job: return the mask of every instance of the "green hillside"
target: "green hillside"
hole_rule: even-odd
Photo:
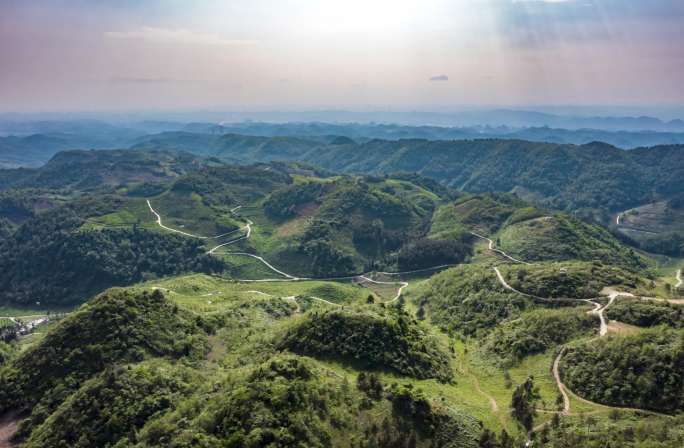
[[[642,408],[665,412],[676,412],[684,409],[684,338],[680,332],[668,331],[650,331],[622,338],[609,338],[571,348],[563,359],[564,379],[569,386],[586,397],[598,402],[617,406]]]
[[[448,357],[425,332],[413,318],[399,312],[378,309],[373,311],[367,310],[360,311],[348,310],[341,311],[333,310],[315,314],[288,332],[281,345],[297,353],[362,363],[364,367],[374,369],[390,369],[406,375],[418,378],[436,378],[443,381],[451,380],[453,374],[448,364]]]
[[[12,442],[26,447],[103,446],[122,447],[258,446],[515,448],[531,440],[534,446],[576,446],[575,440],[607,441],[603,436],[585,434],[582,422],[611,430],[610,441],[618,446],[631,446],[626,428],[650,409],[678,413],[680,302],[672,288],[677,262],[646,256],[600,225],[528,202],[511,193],[466,193],[417,174],[371,175],[336,174],[297,161],[233,165],[209,158],[183,165],[186,155],[163,154],[164,179],[140,178],[135,174],[160,167],[153,161],[123,158],[119,152],[92,161],[93,168],[56,187],[11,188],[0,193],[3,238],[0,242],[0,326],[0,375],[0,424],[19,425]],[[681,432],[676,425],[656,437],[646,430],[640,437],[643,446],[678,448]],[[62,170],[86,162],[100,153],[64,155]],[[348,139],[317,139],[343,147],[358,145]],[[669,417],[649,413],[649,424],[664,425]],[[65,317],[53,312],[66,310],[100,293]],[[117,181],[96,177],[107,167]],[[259,154],[280,150],[264,141]],[[641,380],[661,387],[642,388]]]
[[[97,297],[61,322],[38,343],[28,348],[11,361],[0,373],[0,412],[11,410],[29,411],[31,415],[21,429],[25,434],[41,423],[74,391],[85,381],[108,368],[120,363],[138,362],[150,357],[185,358],[189,360],[203,358],[208,348],[204,322],[199,318],[171,303],[159,292],[135,294],[124,291],[111,291]]]
[[[661,146],[624,151],[603,143],[590,143],[578,146],[517,140],[425,140],[419,139],[387,140],[375,139],[362,143],[328,144],[315,139],[306,140],[295,137],[255,137],[230,134],[209,137],[197,134],[167,134],[148,139],[135,147],[149,149],[174,149],[214,155],[230,160],[249,162],[277,160],[301,160],[335,171],[378,174],[401,172],[416,172],[470,192],[498,191],[503,192],[517,191],[540,204],[558,209],[578,211],[586,216],[594,216],[608,223],[613,212],[649,202],[653,195],[667,198],[682,191],[678,181],[684,173],[684,152],[679,145]]]
[[[531,219],[508,225],[498,234],[498,241],[502,249],[514,256],[529,261],[564,260],[574,259],[586,261],[599,260],[605,263],[620,265],[629,268],[645,268],[645,260],[633,250],[621,243],[605,229],[595,225],[588,224],[567,215],[555,214],[554,215]]]
[[[93,198],[49,211],[28,220],[14,232],[10,238],[0,241],[0,286],[4,303],[57,305],[78,302],[111,286],[122,286],[138,282],[151,277],[170,275],[191,271],[208,272],[220,271],[224,268],[221,261],[205,254],[201,242],[176,235],[164,234],[135,227],[123,228],[106,228],[95,230],[80,230],[81,226],[87,222],[85,217],[114,209],[122,204],[118,201],[100,197],[99,201]]]
[[[199,383],[199,376],[188,368],[157,360],[132,365],[120,366],[111,368],[87,381],[52,413],[48,419],[34,430],[24,446],[29,447],[50,447],[67,445],[71,447],[120,446],[135,442],[135,432],[141,429],[145,422],[154,416],[175,408],[182,399],[190,395]]]

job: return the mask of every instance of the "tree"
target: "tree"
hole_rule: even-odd
[[[534,385],[534,379],[530,375],[522,385],[517,386],[512,396],[511,409],[512,416],[528,431],[532,429],[534,419],[536,412],[534,405],[539,398],[539,394]]]

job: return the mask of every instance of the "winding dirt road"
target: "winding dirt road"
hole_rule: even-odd
[[[365,281],[376,284],[385,285],[394,285],[399,284],[400,286],[395,297],[392,299],[382,303],[388,304],[398,300],[401,296],[404,289],[409,286],[409,282],[386,282],[374,280],[370,278],[365,275],[360,275],[359,278]]]
[[[0,417],[0,448],[11,448],[15,446],[11,441],[11,439],[18,429],[18,424],[20,420],[21,420],[16,412],[10,412]]]
[[[599,337],[605,337],[608,333],[608,323],[604,313],[608,307],[612,305],[619,297],[635,297],[633,294],[619,291],[606,287],[600,293],[609,297],[609,301],[605,306],[593,300],[585,299],[560,299],[544,298],[532,295],[519,291],[508,284],[497,267],[493,267],[498,279],[504,288],[526,296],[545,301],[581,301],[593,304],[595,308],[589,312],[598,315],[601,323],[599,333]],[[581,397],[574,393],[562,382],[560,372],[560,362],[567,349],[563,346],[558,355],[554,360],[552,371],[557,387],[563,398],[563,409],[558,412],[562,415],[571,415],[570,396],[588,404],[606,409],[614,409],[626,411],[646,413],[654,415],[666,416],[670,416],[653,411],[643,409],[611,406],[593,402]],[[538,427],[541,428],[546,425],[543,424]]]
[[[152,206],[149,200],[146,200],[151,213],[156,217],[156,222],[161,228],[190,237],[201,239],[215,239],[226,236],[241,230],[245,230],[246,234],[240,237],[218,245],[209,250],[206,254],[238,256],[245,256],[253,258],[259,261],[272,271],[284,277],[283,279],[274,279],[240,280],[238,281],[251,283],[266,282],[291,281],[320,280],[352,280],[357,278],[371,283],[385,285],[400,285],[394,298],[383,303],[388,304],[397,301],[402,295],[404,289],[409,286],[409,282],[386,282],[374,280],[369,277],[370,273],[355,276],[321,279],[316,279],[294,276],[276,268],[262,257],[257,255],[245,252],[226,252],[216,253],[217,250],[247,239],[251,237],[253,222],[247,218],[245,227],[231,232],[213,237],[207,237],[192,234],[168,227],[164,225],[161,216]],[[399,272],[377,272],[389,276],[404,275],[421,272],[432,271],[453,266],[455,265],[442,265],[433,267],[411,271]],[[314,299],[337,306],[341,305],[318,298],[314,297]],[[240,209],[242,204],[230,210],[233,213]]]
[[[208,251],[207,254],[213,254],[217,249],[231,245],[242,240],[249,239],[251,235],[251,231],[252,231],[251,227],[254,223],[250,220],[247,220],[246,226],[237,230],[246,230],[246,234],[241,237],[235,239],[218,245]]]
[[[532,264],[515,258],[509,255],[501,249],[494,248],[494,242],[489,238],[481,235],[477,233],[471,231],[470,233],[478,238],[488,241],[489,245],[488,246],[489,250],[498,253],[508,259],[516,263],[528,265]]]
[[[238,229],[218,235],[214,236],[202,236],[196,235],[172,228],[167,226],[163,224],[161,215],[155,211],[148,198],[146,201],[149,208],[151,212],[156,218],[156,223],[162,228],[166,230],[186,236],[198,239],[218,239],[232,234],[238,232],[243,229]]]

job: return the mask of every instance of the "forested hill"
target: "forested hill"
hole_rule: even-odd
[[[43,167],[35,169],[0,169],[0,190],[11,188],[72,188],[83,190],[109,188],[131,183],[158,183],[172,180],[186,173],[212,163],[192,154],[174,151],[86,150],[73,150],[56,153]]]
[[[596,142],[580,146],[515,140],[469,140],[437,141],[419,139],[401,140],[372,140],[358,144],[347,137],[310,140],[284,137],[258,137],[227,134],[220,136],[174,132],[155,136],[139,142],[134,148],[183,150],[224,159],[251,162],[278,160],[303,160],[333,171],[370,173],[416,172],[470,192],[497,191],[516,191],[522,196],[557,209],[579,211],[586,215],[594,214],[604,219],[611,213],[648,202],[655,197],[669,197],[684,191],[684,145],[661,146],[624,151],[610,145]]]

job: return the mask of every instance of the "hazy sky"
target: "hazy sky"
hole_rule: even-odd
[[[415,0],[169,0],[0,0],[0,111],[208,108],[358,108],[374,107],[436,109],[472,105],[684,105],[684,0]]]

